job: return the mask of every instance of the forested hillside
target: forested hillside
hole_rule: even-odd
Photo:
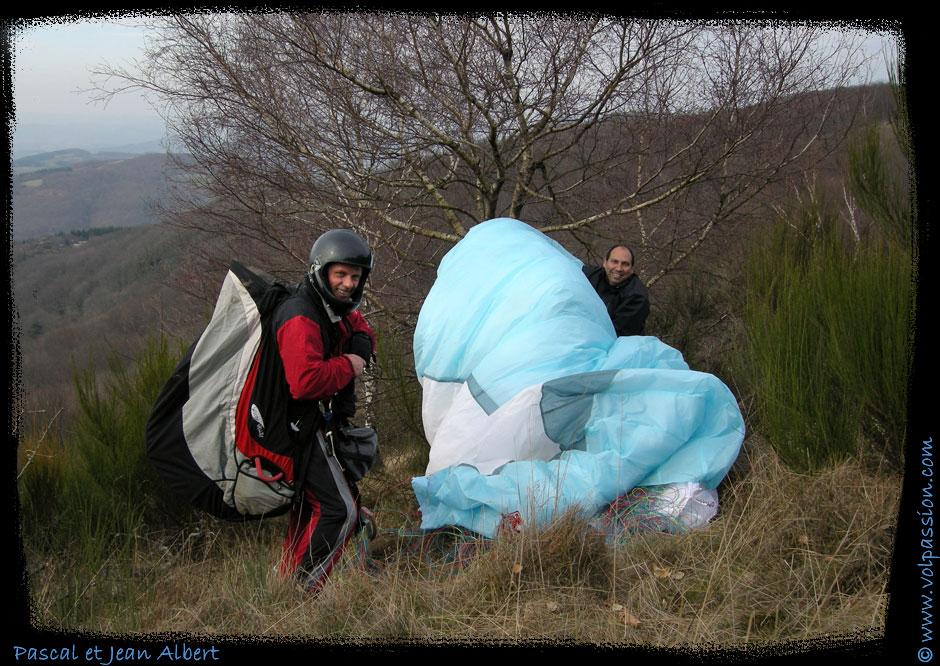
[[[16,243],[13,248],[13,292],[22,364],[22,392],[27,410],[56,410],[74,402],[73,359],[78,369],[93,363],[101,369],[112,352],[131,359],[149,336],[167,333],[172,336],[188,334],[201,306],[183,296],[173,284],[175,272],[181,267],[186,239],[163,225],[149,225],[136,228],[104,229],[65,234]]]
[[[53,153],[18,159],[13,164],[15,174],[12,184],[12,217],[13,239],[17,241],[67,231],[97,227],[131,227],[158,222],[151,208],[153,203],[165,201],[167,190],[165,178],[166,155],[154,154],[106,159],[79,151],[58,151]]]

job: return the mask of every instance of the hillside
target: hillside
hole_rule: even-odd
[[[26,409],[55,409],[73,402],[72,361],[81,369],[91,362],[101,369],[112,351],[131,359],[149,336],[165,331],[190,337],[193,328],[184,322],[198,320],[202,306],[183,296],[173,284],[177,272],[183,264],[184,250],[189,242],[176,231],[160,224],[90,233],[64,234],[16,243],[13,247],[13,292],[22,364],[22,375]]]
[[[173,349],[150,367],[147,380],[104,391],[90,418],[69,418],[73,362],[80,370],[94,363],[99,384],[108,385],[108,356],[131,363],[148,337],[166,329],[187,344],[212,305],[187,299],[182,292],[201,281],[217,286],[220,276],[186,256],[195,238],[160,224],[114,229],[120,222],[18,242],[13,247],[14,292],[25,395],[18,482],[30,618],[42,628],[116,636],[146,632],[342,641],[532,641],[699,648],[792,641],[798,650],[819,639],[838,644],[848,634],[871,641],[885,634],[892,560],[901,478],[880,460],[853,461],[816,474],[787,469],[777,451],[794,438],[772,437],[762,417],[780,396],[806,396],[816,411],[783,407],[791,430],[825,445],[827,429],[844,424],[860,449],[887,439],[880,413],[856,411],[854,405],[886,405],[885,392],[902,393],[905,382],[847,373],[850,365],[888,378],[886,349],[902,349],[908,330],[901,317],[908,278],[878,280],[882,247],[844,263],[799,260],[808,244],[746,246],[757,220],[742,214],[740,226],[710,237],[694,270],[657,284],[649,332],[679,350],[694,369],[725,377],[746,418],[746,447],[721,485],[719,515],[703,530],[684,533],[637,503],[638,494],[589,522],[566,518],[542,533],[510,520],[500,539],[489,541],[450,530],[421,531],[411,478],[422,473],[429,456],[421,425],[421,389],[414,377],[408,328],[389,326],[384,311],[369,321],[381,325],[379,360],[368,386],[368,418],[382,439],[381,459],[357,490],[378,521],[379,538],[352,542],[330,582],[313,602],[272,567],[283,542],[284,517],[245,524],[223,524],[179,509],[155,479],[141,443],[147,412],[174,361]],[[748,337],[770,329],[766,349],[795,350],[811,364],[780,354],[762,354],[794,381],[764,387],[752,373]],[[389,255],[376,262],[375,276],[390,275],[387,292],[420,298],[423,285]],[[834,189],[844,177],[844,152],[835,151],[810,176]],[[27,177],[34,196],[61,174],[73,176],[89,165],[79,163]],[[747,307],[754,303],[809,303],[784,320]],[[856,364],[840,363],[840,374],[820,372],[836,354],[810,334],[818,330]],[[702,403],[684,397],[680,404],[665,398],[655,417],[686,407],[706,413]],[[232,243],[239,252],[264,253],[263,238]],[[627,425],[636,402],[629,387],[618,423]],[[50,223],[72,217],[72,198],[62,193],[66,208],[49,214]],[[795,296],[829,294],[842,308]],[[788,203],[796,195],[782,188],[764,195]],[[887,296],[866,286],[899,284]],[[776,290],[755,292],[759,276]],[[220,249],[213,256],[225,260],[224,240],[212,238]],[[824,377],[822,389],[805,378]],[[860,343],[879,341],[874,353]]]
[[[150,206],[166,200],[167,190],[164,175],[167,163],[166,155],[153,153],[139,156],[95,155],[79,150],[66,150],[18,159],[12,163],[14,175],[12,182],[12,226],[14,242],[62,232],[99,227],[132,227],[158,222]]]

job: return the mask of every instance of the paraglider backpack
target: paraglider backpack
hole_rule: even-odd
[[[174,492],[215,516],[232,521],[280,514],[288,510],[299,490],[298,484],[309,448],[296,443],[313,441],[319,421],[319,410],[314,402],[309,415],[288,412],[290,401],[273,329],[273,316],[277,306],[297,288],[233,261],[225,278],[213,314],[205,330],[183,356],[159,394],[148,420],[146,431],[147,455],[159,474]]]

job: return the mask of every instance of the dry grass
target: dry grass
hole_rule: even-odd
[[[37,619],[49,625],[102,631],[167,632],[389,642],[454,640],[565,641],[638,644],[667,647],[718,645],[728,647],[868,632],[878,636],[883,631],[887,580],[900,485],[898,478],[850,464],[809,476],[784,469],[767,446],[751,437],[732,475],[721,489],[720,514],[707,526],[688,534],[637,533],[613,548],[583,522],[567,516],[539,534],[527,531],[493,541],[456,574],[433,555],[413,549],[406,539],[384,538],[383,553],[374,552],[374,572],[364,573],[355,547],[318,597],[309,598],[275,572],[283,530],[282,519],[244,529],[204,521],[184,542],[140,544],[133,571],[108,570],[63,601],[62,591],[70,572],[47,566],[32,577],[32,592]]]

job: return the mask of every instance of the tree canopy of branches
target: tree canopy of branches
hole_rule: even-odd
[[[401,270],[434,264],[440,253],[481,222],[500,215],[519,218],[542,230],[591,247],[592,234],[627,240],[656,258],[660,276],[684,261],[716,227],[730,220],[763,189],[812,155],[837,107],[836,92],[857,75],[863,62],[852,43],[812,25],[707,24],[543,15],[432,15],[329,12],[177,15],[159,18],[145,58],[134,70],[106,68],[105,94],[140,88],[157,101],[181,150],[189,180],[203,189],[182,208],[213,229],[303,261],[314,233],[337,225],[355,229],[371,239]]]

